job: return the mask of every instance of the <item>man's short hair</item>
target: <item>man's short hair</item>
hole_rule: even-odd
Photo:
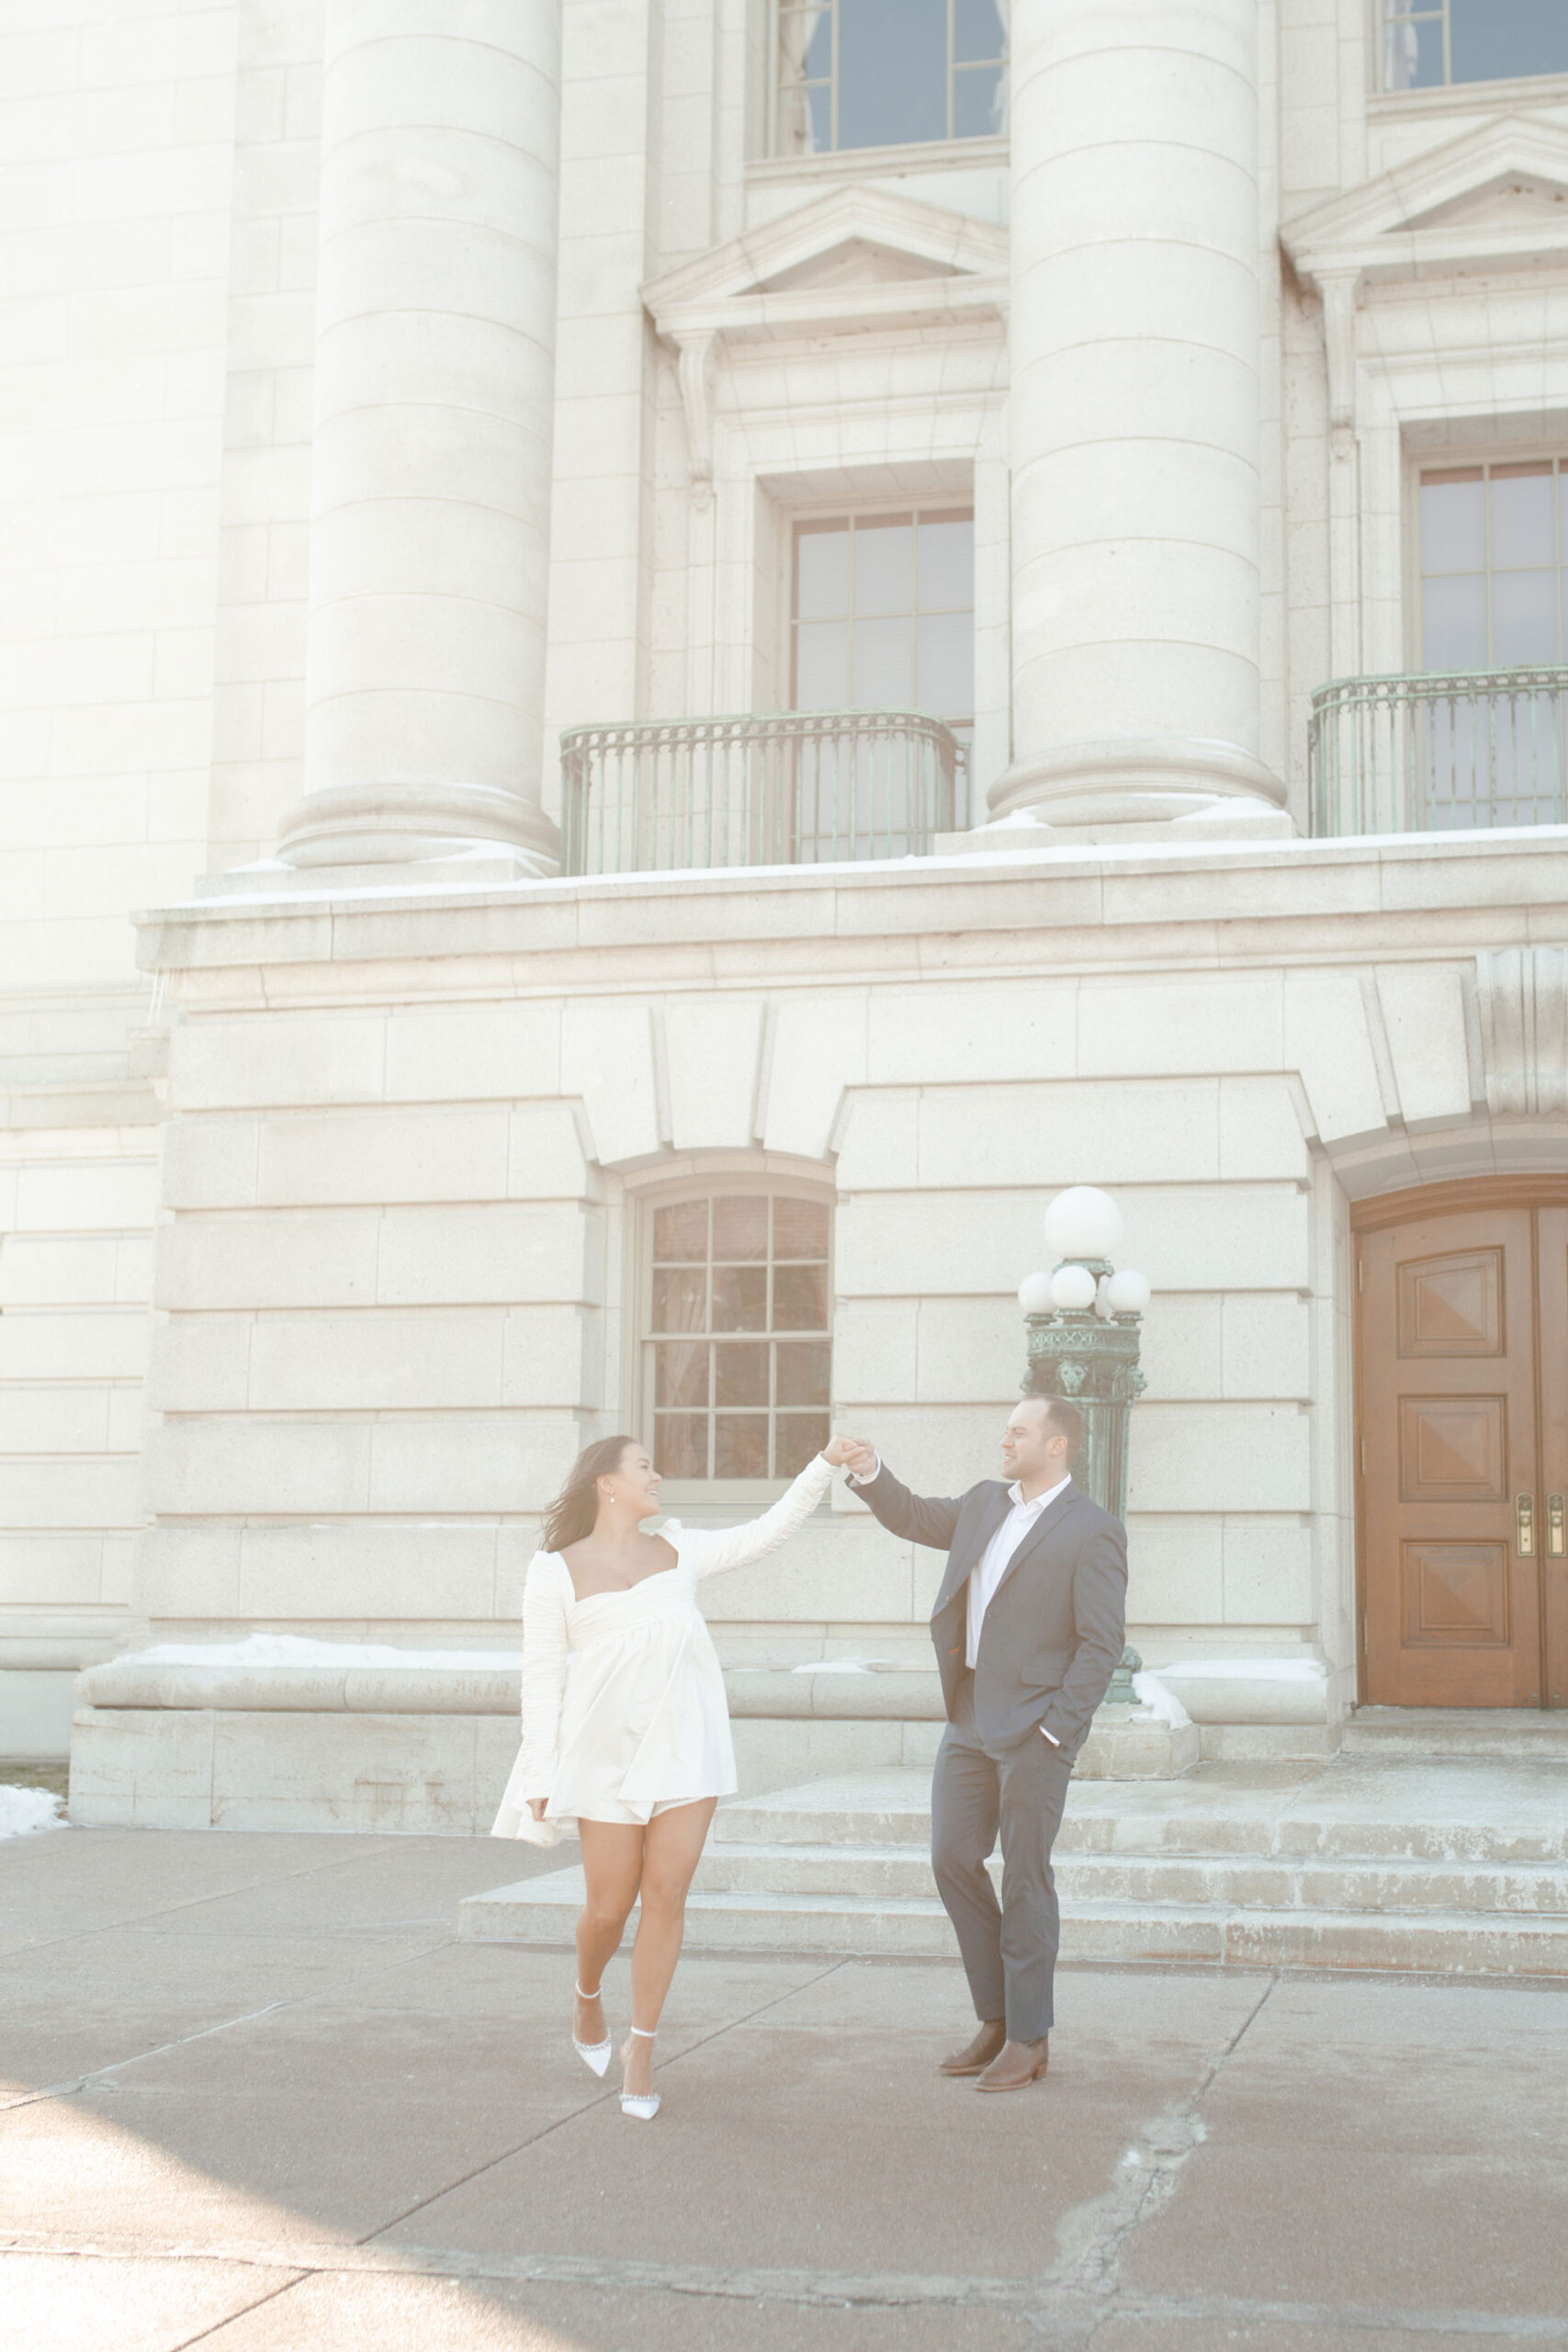
[[[1035,1399],[1043,1407],[1048,1423],[1055,1432],[1066,1437],[1067,1443],[1066,1465],[1070,1468],[1081,1450],[1084,1430],[1083,1417],[1078,1408],[1066,1398],[1053,1395],[1038,1395]]]

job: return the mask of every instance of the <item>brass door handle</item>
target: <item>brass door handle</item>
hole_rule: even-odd
[[[1520,1492],[1516,1498],[1516,1551],[1519,1557],[1533,1557],[1535,1553],[1534,1502],[1532,1494]]]
[[[1561,1493],[1552,1493],[1547,1497],[1547,1550],[1550,1556],[1560,1557],[1568,1555],[1568,1531],[1565,1527],[1564,1510],[1564,1496]]]

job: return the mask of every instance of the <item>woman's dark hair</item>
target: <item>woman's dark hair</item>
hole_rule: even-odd
[[[541,1550],[558,1552],[589,1535],[594,1525],[597,1509],[596,1479],[617,1471],[626,1450],[638,1442],[623,1434],[595,1442],[580,1453],[560,1492],[547,1507],[541,1535]]]

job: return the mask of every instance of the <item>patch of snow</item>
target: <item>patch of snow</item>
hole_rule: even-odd
[[[1235,1657],[1209,1660],[1183,1660],[1160,1667],[1157,1674],[1166,1680],[1186,1678],[1254,1679],[1282,1682],[1294,1681],[1319,1682],[1326,1679],[1326,1669],[1319,1660],[1296,1657],[1288,1658],[1257,1658]]]
[[[50,1791],[6,1784],[0,1786],[0,1838],[28,1835],[65,1826],[63,1800]]]
[[[1190,1717],[1176,1694],[1168,1688],[1159,1674],[1146,1670],[1134,1673],[1132,1680],[1135,1696],[1140,1703],[1153,1712],[1172,1730],[1187,1727],[1190,1722]]]
[[[796,1674],[839,1673],[869,1674],[880,1671],[898,1670],[888,1662],[877,1660],[869,1662],[847,1659],[830,1659],[803,1663],[793,1668],[791,1671]]]
[[[240,1642],[218,1644],[163,1644],[118,1657],[116,1664],[173,1664],[245,1668],[321,1667],[336,1669],[446,1669],[461,1671],[515,1671],[521,1668],[521,1651],[473,1650],[416,1650],[387,1645],[338,1643],[292,1634],[254,1634]]]

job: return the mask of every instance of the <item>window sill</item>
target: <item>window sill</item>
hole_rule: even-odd
[[[1568,74],[1449,85],[1401,92],[1377,92],[1368,99],[1368,121],[1371,123],[1427,114],[1440,117],[1457,112],[1504,111],[1526,106],[1568,105]]]
[[[820,152],[807,155],[755,159],[746,166],[747,183],[760,185],[849,179],[971,169],[1006,169],[1010,153],[1009,139],[1002,137]]]

